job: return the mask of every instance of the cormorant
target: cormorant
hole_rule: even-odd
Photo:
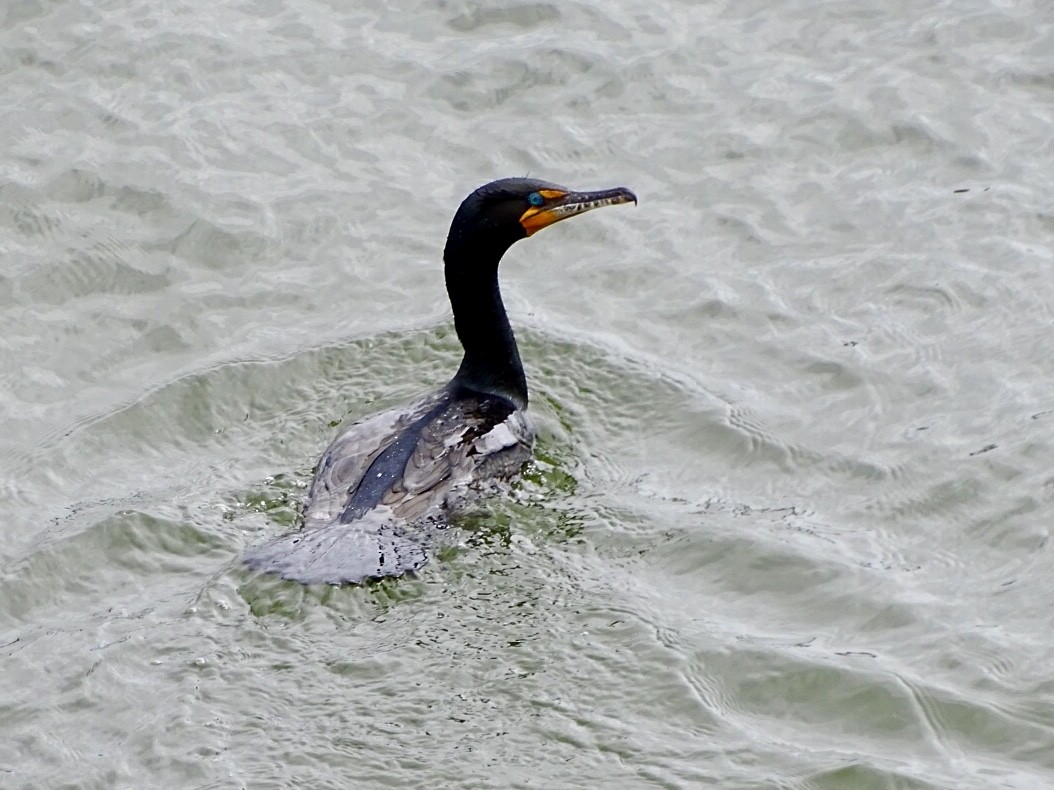
[[[515,476],[530,457],[535,435],[527,417],[528,393],[522,364],[499,290],[497,272],[500,259],[511,245],[554,223],[596,208],[636,201],[636,196],[625,187],[584,193],[535,179],[513,178],[494,181],[475,190],[463,201],[452,222],[444,253],[446,284],[458,337],[465,351],[461,364],[450,383],[406,408],[391,410],[357,422],[341,432],[321,456],[303,511],[302,529],[251,549],[244,560],[253,569],[272,572],[303,583],[356,583],[416,571],[429,559],[420,536],[431,527],[444,527],[449,511],[479,495],[486,482]]]

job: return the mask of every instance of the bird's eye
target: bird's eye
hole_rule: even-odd
[[[535,207],[539,207],[544,203],[544,199],[538,192],[530,193],[528,200],[531,205]]]

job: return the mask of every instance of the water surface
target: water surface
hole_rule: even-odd
[[[0,13],[0,649],[0,784],[6,787],[405,787],[1040,788],[1054,784],[1054,646],[1052,619],[1054,228],[1054,21],[1044,3],[664,2],[333,3],[61,2],[13,0]],[[541,433],[536,462],[515,490],[466,514],[462,540],[416,578],[358,588],[305,588],[248,573],[237,561],[244,549],[293,526],[314,462],[340,423],[404,401],[446,380],[458,363],[439,262],[448,223],[463,195],[488,179],[526,173],[578,187],[632,186],[642,203],[560,225],[512,249],[501,271]]]

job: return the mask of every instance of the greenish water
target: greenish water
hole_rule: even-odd
[[[399,787],[1044,788],[1054,785],[1054,577],[1050,539],[1054,513],[1054,276],[1054,19],[1043,2],[878,3],[563,3],[57,2],[12,0],[0,12],[0,574],[0,787]],[[461,540],[415,578],[357,588],[305,588],[245,572],[242,551],[293,526],[314,462],[340,423],[404,401],[445,381],[458,363],[439,262],[448,223],[461,198],[482,181],[524,173],[578,187],[632,186],[642,202],[563,224],[513,248],[501,278],[529,377],[540,447],[522,483],[464,516]]]

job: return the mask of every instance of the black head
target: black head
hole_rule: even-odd
[[[452,222],[447,243],[447,253],[472,249],[482,254],[482,258],[496,261],[513,243],[559,221],[599,207],[636,201],[636,196],[628,189],[620,188],[591,192],[576,192],[556,184],[529,178],[508,178],[495,181],[478,188],[463,201]]]

